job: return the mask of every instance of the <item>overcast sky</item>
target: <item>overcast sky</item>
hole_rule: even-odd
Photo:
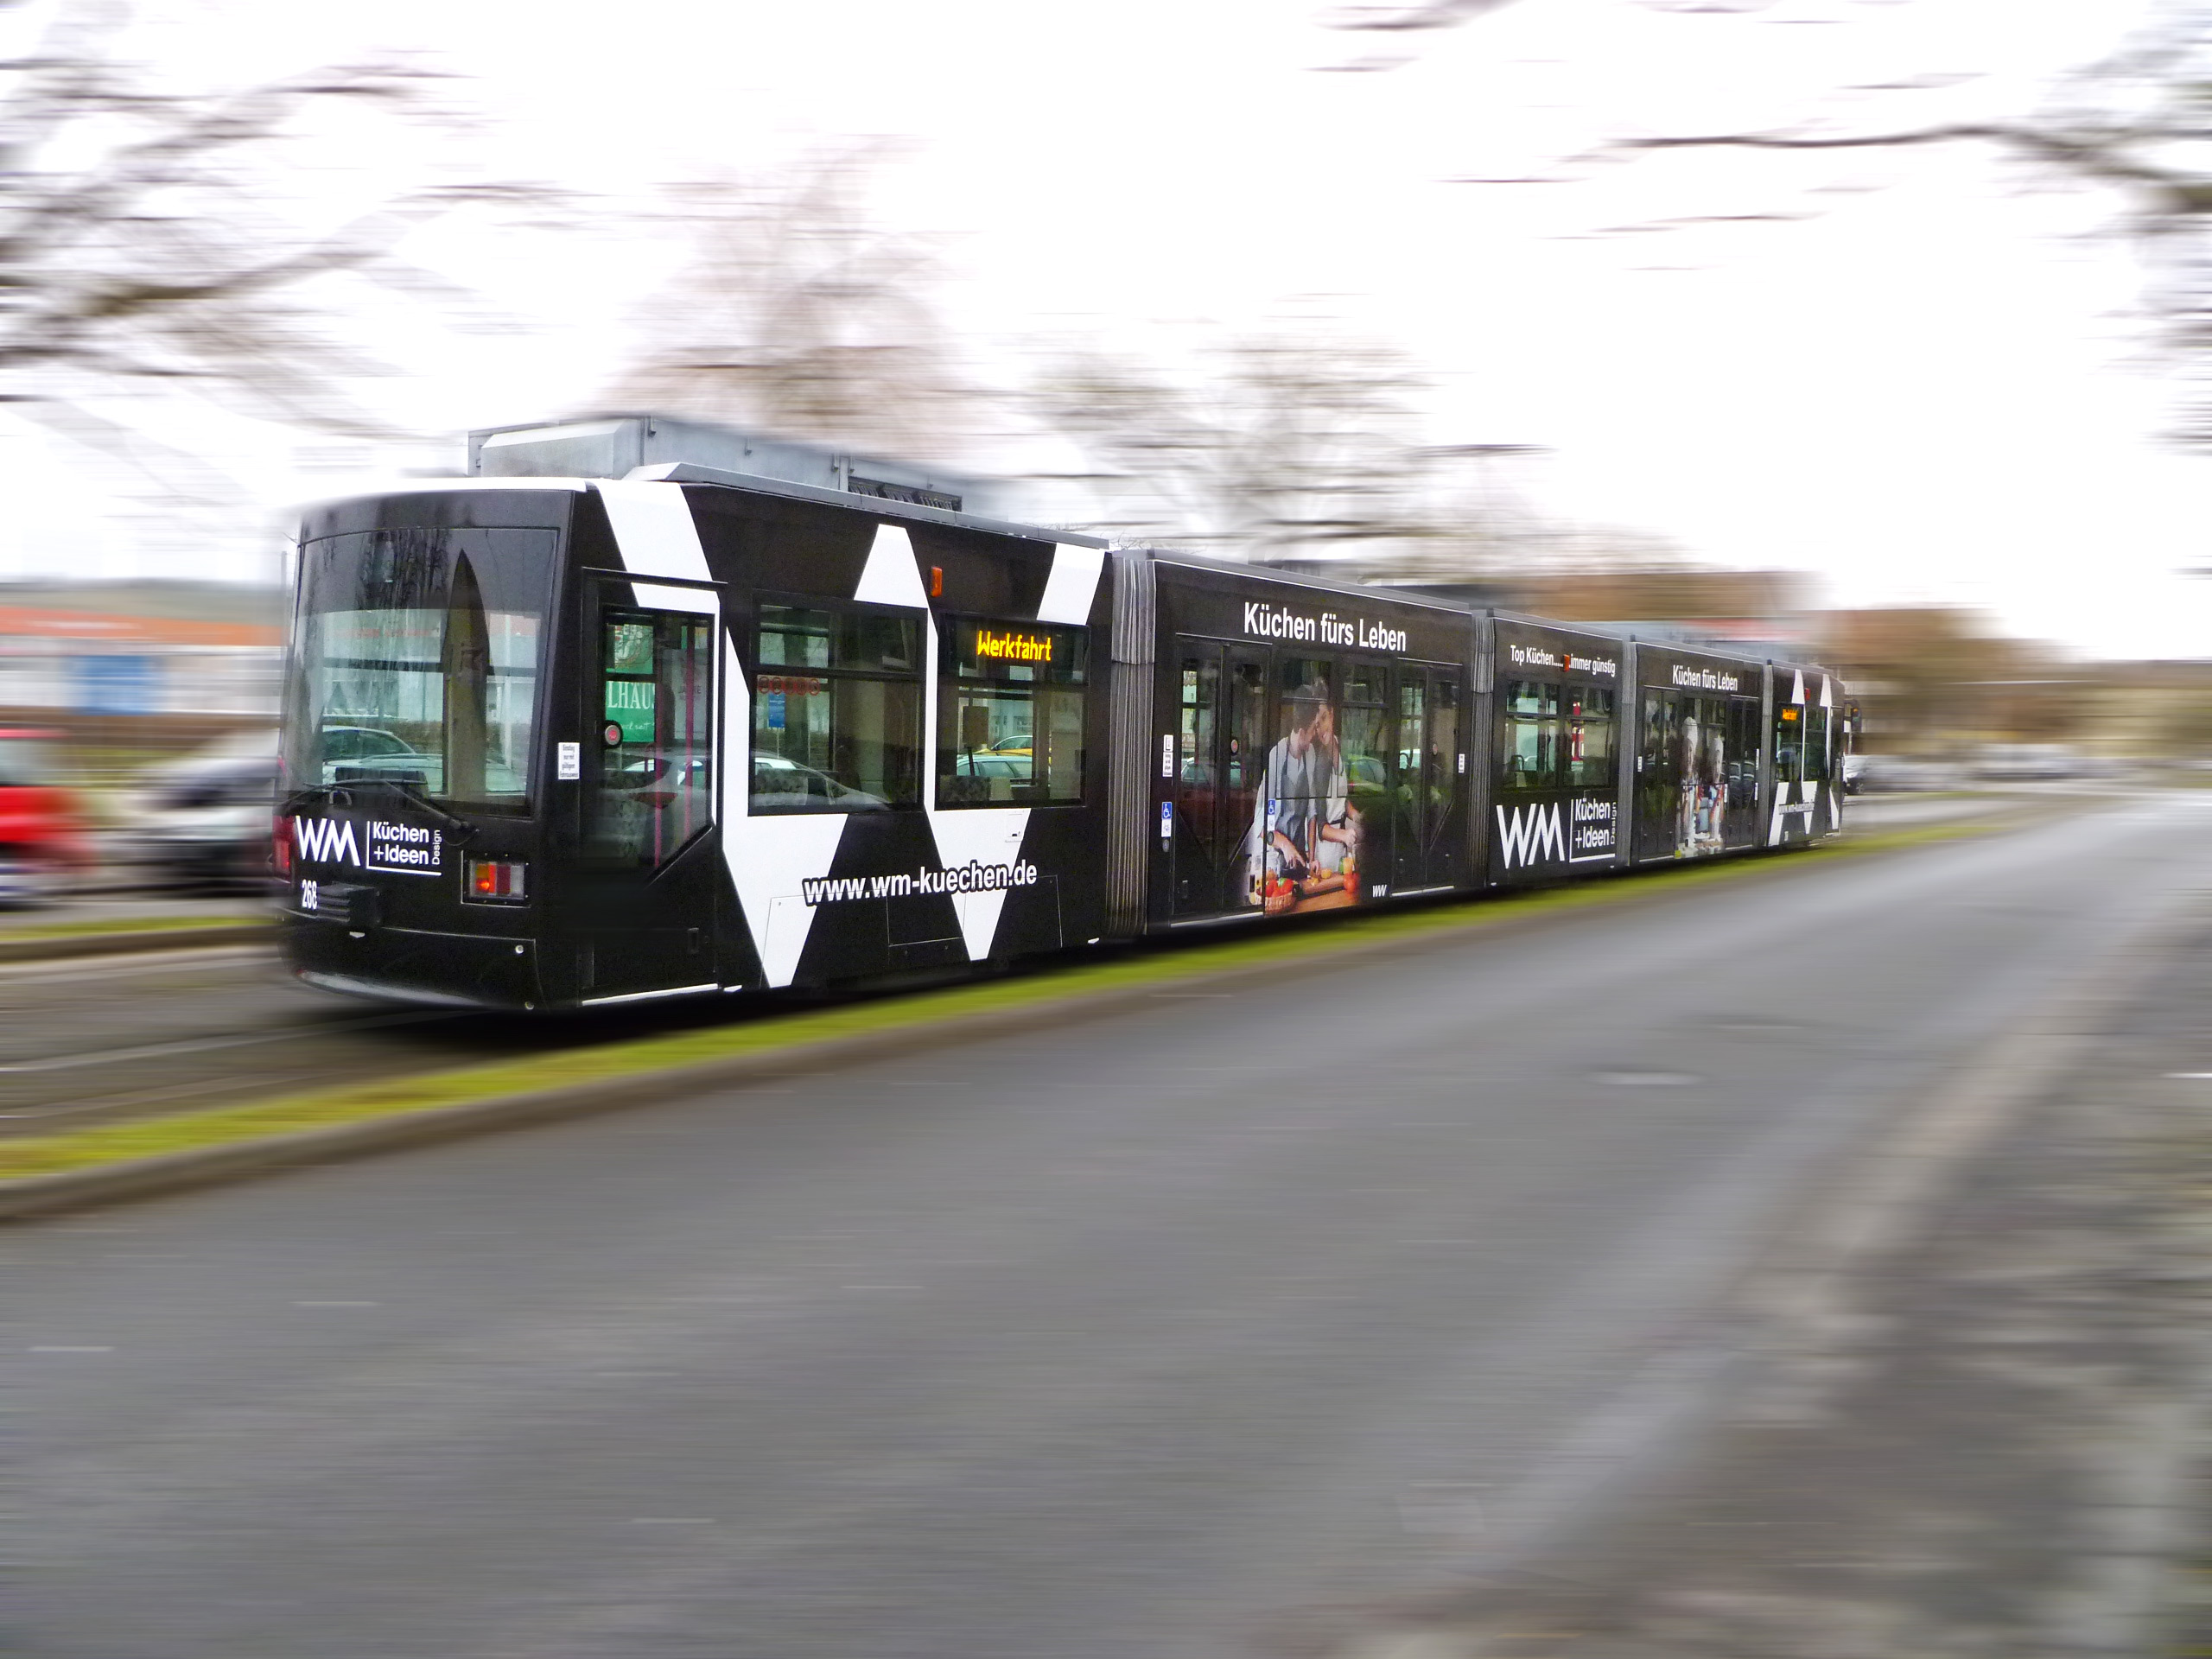
[[[464,340],[394,340],[410,376],[376,392],[429,435],[588,408],[622,357],[625,321],[668,276],[666,252],[611,227],[659,181],[771,169],[825,137],[866,134],[908,141],[880,200],[887,219],[942,237],[954,273],[946,315],[988,372],[1016,373],[1026,343],[1084,333],[1173,343],[1296,309],[1396,341],[1432,376],[1433,440],[1542,446],[1520,480],[1549,513],[1656,531],[1713,563],[1805,569],[1836,602],[1959,601],[2096,656],[2212,653],[2212,582],[2175,573],[2212,563],[2203,535],[2211,465],[2160,447],[2171,406],[2131,317],[2136,273],[2092,196],[2041,194],[1993,158],[1967,155],[1844,167],[1711,158],[1637,165],[1565,188],[1458,181],[1522,175],[1604,132],[1782,122],[1832,86],[1970,72],[1939,107],[2008,107],[2118,40],[2127,7],[2034,7],[1985,0],[1779,3],[1738,16],[1603,0],[1525,0],[1451,34],[1387,36],[1325,30],[1311,6],[1247,0],[850,0],[846,3],[391,0],[372,10],[231,1],[156,37],[181,78],[243,79],[389,46],[436,52],[490,115],[470,164],[563,182],[599,198],[610,233],[566,240],[443,232],[422,246],[515,325]],[[17,514],[0,529],[0,568],[246,573],[267,521],[217,547],[143,501],[120,506],[53,443],[20,433],[0,439]],[[198,422],[189,435],[245,476],[267,512],[334,477],[326,442]],[[421,161],[400,149],[340,156],[373,175]],[[1409,60],[1347,73],[1385,47]]]

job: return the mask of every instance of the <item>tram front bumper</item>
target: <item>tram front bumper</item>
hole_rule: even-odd
[[[282,950],[296,976],[304,982],[345,994],[434,1005],[524,1010],[543,1007],[549,1000],[540,977],[537,949],[531,940],[382,925],[349,926],[346,918],[334,920],[287,912],[281,932]]]

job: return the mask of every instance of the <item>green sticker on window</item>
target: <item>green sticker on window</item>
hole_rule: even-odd
[[[655,733],[655,683],[650,681],[610,680],[604,682],[606,721],[619,728],[622,742],[652,742]]]

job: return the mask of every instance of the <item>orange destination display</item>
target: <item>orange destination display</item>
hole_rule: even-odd
[[[987,626],[977,626],[975,636],[975,655],[982,659],[1039,663],[1051,663],[1053,659],[1054,639],[1049,634],[994,631]]]

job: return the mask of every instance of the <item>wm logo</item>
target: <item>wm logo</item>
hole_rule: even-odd
[[[293,821],[299,855],[305,862],[361,864],[361,861],[352,823],[296,817]]]
[[[1510,814],[1504,806],[1496,807],[1505,868],[1525,868],[1546,858],[1566,861],[1569,854],[1559,804],[1554,803],[1514,809]]]

